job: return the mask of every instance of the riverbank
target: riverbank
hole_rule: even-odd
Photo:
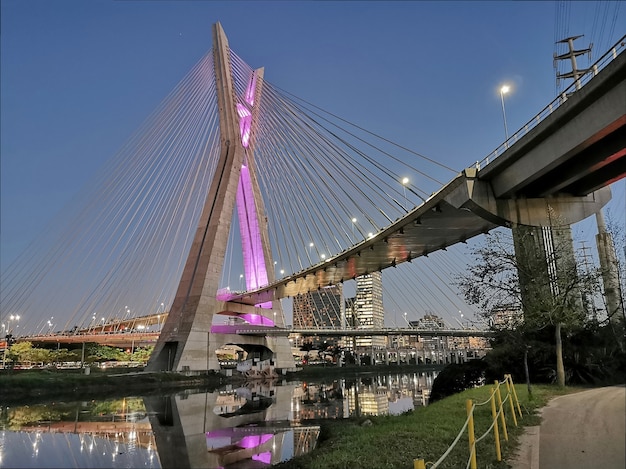
[[[236,384],[244,382],[244,378],[236,374],[229,377],[217,372],[210,372],[206,374],[187,376],[179,373],[161,372],[145,372],[136,368],[114,368],[105,370],[94,368],[87,375],[83,369],[67,370],[13,370],[0,373],[0,402],[6,404],[16,404],[42,402],[52,399],[75,398],[78,392],[83,399],[96,399],[104,397],[123,397],[129,393],[160,394],[170,390],[193,388],[211,391],[227,384]],[[420,365],[358,366],[343,367],[314,365],[305,367],[296,372],[289,373],[279,378],[294,381],[305,379],[328,377],[332,379],[339,376],[350,379],[359,376],[394,373],[440,371],[444,365]]]
[[[320,425],[321,433],[315,450],[311,453],[278,465],[280,469],[387,468],[413,468],[413,459],[420,458],[432,463],[445,453],[463,426],[466,418],[465,401],[471,398],[475,403],[487,401],[492,388],[487,386],[469,390],[398,416],[366,416],[306,423]],[[95,370],[88,376],[81,370],[21,370],[0,375],[0,403],[7,406],[75,400],[108,399],[136,394],[143,396],[164,394],[190,388],[200,391],[213,391],[227,384],[236,385],[244,380],[215,373],[198,376],[186,376],[175,373],[148,373],[120,369],[114,370]],[[538,425],[539,419],[536,411],[545,405],[551,397],[571,392],[572,388],[561,389],[551,386],[534,386],[532,400],[528,396],[525,385],[516,386],[523,414],[516,428],[506,408],[509,441],[502,440],[502,450],[505,461],[512,459],[524,427]],[[370,375],[434,371],[429,367],[410,365],[390,367],[307,367],[301,372],[286,376],[286,380],[293,381],[346,378]],[[507,462],[496,462],[493,437],[492,433],[477,444],[479,467],[510,468]],[[467,433],[440,467],[445,468],[465,467],[467,462]],[[491,425],[490,408],[487,404],[476,412],[476,436],[481,435]]]
[[[174,373],[161,372],[149,373],[136,369],[126,369],[92,370],[88,375],[81,369],[75,370],[22,370],[8,371],[0,374],[0,402],[5,405],[27,404],[64,399],[76,399],[77,395],[82,399],[93,399],[123,397],[135,392],[143,395],[160,394],[170,390],[194,388],[210,391],[232,382],[238,378],[228,378],[218,373],[190,376]]]
[[[343,420],[323,422],[317,448],[310,453],[274,466],[278,469],[332,469],[361,468],[376,469],[391,468],[395,469],[412,468],[414,459],[422,458],[427,463],[434,463],[448,450],[466,421],[466,400],[471,398],[476,404],[487,400],[491,392],[491,386],[484,386],[457,394],[399,416],[372,416]],[[515,427],[511,416],[505,410],[508,434],[508,442],[502,436],[502,430],[500,426],[503,461],[497,462],[493,434],[487,436],[477,443],[477,456],[478,466],[499,469],[511,468],[508,462],[513,459],[525,427],[538,425],[540,421],[538,412],[552,397],[573,392],[574,389],[542,385],[534,386],[532,399],[528,396],[525,385],[515,385],[523,415]],[[466,468],[469,455],[466,431],[455,447],[438,468],[445,469]],[[491,408],[487,404],[475,413],[475,430],[477,438],[491,426]]]
[[[387,365],[373,365],[361,366],[353,365],[340,367],[334,366],[314,365],[306,366],[296,372],[287,373],[286,380],[300,380],[304,378],[314,378],[318,379],[324,377],[335,378],[339,376],[346,378],[360,377],[368,375],[388,374],[418,372],[439,372],[447,365],[439,364],[418,365],[414,364],[391,364]]]

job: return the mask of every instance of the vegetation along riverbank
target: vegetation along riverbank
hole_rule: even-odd
[[[321,423],[321,433],[317,448],[312,452],[275,466],[279,469],[413,469],[413,460],[420,458],[431,463],[437,461],[448,449],[465,423],[466,417],[466,400],[471,399],[478,403],[489,399],[491,386],[482,386],[453,395],[429,405],[398,416],[366,416],[347,420],[325,421]],[[512,418],[507,415],[508,442],[501,435],[503,461],[497,462],[493,435],[489,435],[477,444],[478,468],[509,468],[506,460],[512,458],[524,426],[539,425],[537,410],[544,406],[551,397],[572,392],[577,389],[550,385],[538,385],[533,387],[533,395],[530,399],[524,385],[515,385],[523,415],[516,427],[512,422]],[[449,469],[466,468],[469,452],[466,432],[459,442],[439,467]],[[484,433],[492,423],[489,405],[476,412],[475,425],[477,435]]]
[[[42,370],[8,370],[0,374],[0,402],[15,404],[21,403],[28,404],[34,401],[40,402],[54,398],[58,399],[75,398],[77,393],[83,398],[114,397],[122,397],[128,393],[149,394],[161,393],[178,389],[197,387],[204,390],[214,390],[226,384],[236,384],[244,380],[236,374],[230,377],[217,372],[188,376],[182,374],[162,372],[149,373],[143,372],[141,368],[115,368],[105,369],[93,367],[87,375],[83,369],[65,370],[48,369]],[[339,377],[348,378],[370,374],[440,371],[444,365],[395,365],[391,366],[360,366],[342,367],[308,366],[297,372],[289,373],[283,377],[288,380],[319,379],[327,378],[335,380]]]

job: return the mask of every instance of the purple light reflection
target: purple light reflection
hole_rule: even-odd
[[[271,464],[271,459],[272,453],[268,451],[269,452],[258,453],[260,454],[254,455],[252,456],[252,460],[258,461],[268,465]]]
[[[266,317],[262,315],[251,313],[246,314],[241,314],[239,317],[243,319],[250,324],[255,325],[260,325],[273,327],[275,326],[275,322]]]
[[[239,447],[248,449],[256,447],[261,445],[270,440],[273,436],[273,434],[263,434],[261,435],[252,435],[243,437],[237,444]]]

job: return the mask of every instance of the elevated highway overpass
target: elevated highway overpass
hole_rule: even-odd
[[[258,290],[231,294],[221,298],[235,308],[237,303],[243,307],[312,291],[397,265],[466,240],[500,226],[526,225],[539,226],[576,223],[599,211],[611,199],[609,184],[626,176],[626,70],[626,35],[618,45],[620,49],[611,51],[596,63],[596,73],[586,75],[584,86],[570,95],[562,94],[486,159],[463,171],[422,204],[374,236],[337,255]]]

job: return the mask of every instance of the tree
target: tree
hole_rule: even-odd
[[[148,360],[154,348],[155,347],[151,345],[146,347],[138,347],[131,355],[131,361],[136,362],[147,363]]]
[[[581,294],[594,279],[595,272],[585,273],[578,272],[568,229],[562,228],[545,229],[519,226],[511,234],[498,230],[486,236],[486,242],[472,252],[475,263],[469,267],[467,273],[459,277],[458,284],[467,302],[476,305],[495,330],[508,330],[512,339],[523,345],[526,356],[528,341],[528,334],[535,330],[554,327],[556,374],[558,385],[565,385],[565,372],[563,362],[563,329],[572,329],[582,324],[586,315]],[[528,372],[525,373],[529,385]]]
[[[122,361],[126,360],[125,352],[119,348],[92,343],[86,345],[85,355],[87,356],[86,361],[91,362],[114,361]]]

